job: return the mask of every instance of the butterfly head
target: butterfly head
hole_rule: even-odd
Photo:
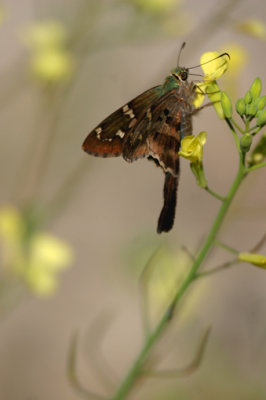
[[[179,83],[187,81],[189,74],[189,70],[187,68],[183,67],[177,67],[171,71],[172,73],[173,78]]]
[[[187,81],[189,74],[189,72],[187,68],[181,67],[177,67],[171,71],[171,74],[167,76],[163,86],[163,92],[165,93],[172,89],[180,87],[184,85],[186,86],[185,84]]]

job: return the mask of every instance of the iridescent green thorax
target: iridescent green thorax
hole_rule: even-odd
[[[177,67],[171,71],[171,75],[168,75],[165,80],[164,85],[163,83],[162,90],[163,94],[167,93],[169,91],[178,87],[184,82],[187,80],[188,76],[188,71],[186,68],[182,67]]]

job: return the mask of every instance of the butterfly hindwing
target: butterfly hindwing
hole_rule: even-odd
[[[165,180],[163,192],[164,198],[164,204],[160,214],[157,226],[157,233],[166,232],[172,229],[174,223],[175,213],[176,208],[177,194],[178,178],[174,176],[167,171],[165,174]]]
[[[184,115],[182,111],[182,100],[179,96],[176,89],[169,92],[152,105],[151,110],[152,118],[150,131],[147,138],[149,150],[149,155],[153,158],[157,160],[165,172],[170,172],[173,176],[178,176],[179,172],[179,157],[178,153],[181,139],[181,134],[183,126]]]
[[[179,157],[178,153],[180,145],[181,137],[185,134],[191,134],[192,127],[191,122],[192,109],[189,103],[184,102],[184,99],[180,95],[178,89],[174,89],[163,96],[152,105],[150,112],[152,116],[151,123],[151,127],[147,137],[147,143],[149,151],[149,156],[157,162],[163,169],[165,173],[165,180],[163,193],[164,199],[164,204],[159,217],[157,228],[157,233],[168,232],[172,227],[174,222],[177,196],[179,169]]]
[[[145,114],[146,110],[160,95],[161,86],[157,86],[148,90],[126,104],[114,112],[100,123],[87,137],[84,142],[82,148],[88,153],[96,156],[107,157],[113,157],[122,155],[123,149],[123,144],[126,137],[138,121],[140,121]]]

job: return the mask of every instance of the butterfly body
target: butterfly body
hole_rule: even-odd
[[[82,147],[86,152],[95,156],[108,157],[122,156],[128,163],[144,157],[151,159],[162,168],[165,174],[164,195],[164,205],[159,218],[157,232],[168,231],[172,228],[174,220],[179,172],[179,158],[178,153],[181,139],[192,132],[192,114],[194,109],[192,102],[195,95],[195,84],[187,81],[188,69],[179,67],[172,71],[171,75],[167,76],[163,85],[156,86],[146,91],[117,110],[99,124],[86,138]]]

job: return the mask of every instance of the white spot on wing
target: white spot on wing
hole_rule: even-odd
[[[132,120],[135,116],[135,115],[132,109],[128,107],[130,106],[126,105],[125,105],[122,110],[123,110],[123,112],[127,115],[129,115]]]
[[[100,127],[96,128],[96,136],[98,140],[101,140],[101,136],[100,135],[102,131],[102,129],[103,128]]]
[[[119,136],[122,140],[125,135],[125,132],[121,131],[123,130],[119,130],[116,132],[116,136]]]

